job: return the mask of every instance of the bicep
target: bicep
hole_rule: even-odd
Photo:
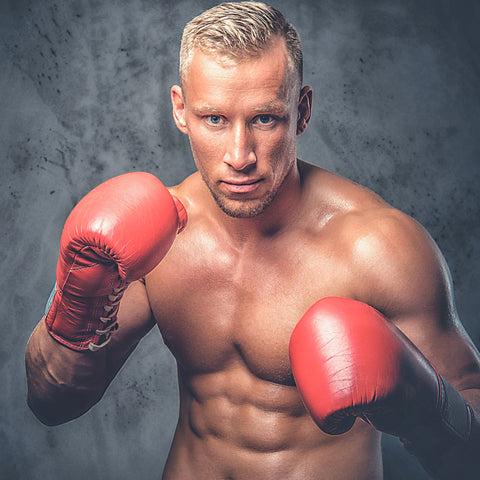
[[[480,357],[478,351],[462,325],[455,308],[454,297],[449,270],[443,256],[434,241],[420,225],[408,217],[400,214],[382,225],[379,235],[372,235],[371,254],[364,256],[361,260],[365,269],[366,261],[379,267],[367,272],[368,281],[362,285],[365,301],[379,310],[403,332],[417,347],[432,364],[438,372],[459,390],[480,388]]]
[[[435,368],[438,373],[447,380],[456,388],[461,391],[471,389],[480,389],[480,360],[478,351],[454,312],[449,313],[441,312],[425,312],[420,309],[416,315],[401,316],[391,319],[395,324],[416,346]],[[440,322],[438,319],[445,316]],[[453,317],[447,320],[448,315]]]
[[[412,312],[405,316],[400,315],[391,319],[395,324],[416,346],[433,366],[437,372],[462,394],[465,398],[476,410],[480,412],[480,357],[479,352],[458,318],[453,305],[448,311],[443,310],[443,301],[437,310],[424,311],[419,304],[416,315]]]

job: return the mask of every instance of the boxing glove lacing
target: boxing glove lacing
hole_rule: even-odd
[[[100,317],[100,321],[104,324],[105,328],[96,330],[95,334],[105,337],[105,340],[99,344],[89,343],[88,347],[90,351],[95,352],[106,346],[110,341],[114,332],[118,329],[119,325],[118,324],[117,313],[121,298],[125,289],[125,286],[117,288],[114,288],[112,294],[108,296],[109,304],[104,305],[103,310],[107,313],[106,316]]]

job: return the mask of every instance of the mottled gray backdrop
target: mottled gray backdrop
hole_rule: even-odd
[[[186,138],[174,128],[168,90],[177,80],[177,54],[182,27],[192,17],[217,2],[205,0],[0,0],[0,212],[1,310],[0,359],[0,478],[5,479],[158,479],[167,454],[177,414],[175,363],[162,343],[158,331],[153,331],[143,342],[107,392],[103,401],[82,418],[54,429],[40,425],[25,406],[24,349],[30,333],[40,316],[53,282],[61,227],[72,206],[91,188],[115,174],[142,169],[158,175],[167,184],[176,184],[195,169]],[[294,1],[273,1],[298,28],[305,47],[305,81],[314,87],[314,114],[309,129],[300,139],[300,157],[364,184],[424,224],[441,247],[452,270],[459,312],[476,343],[480,344],[479,308],[480,260],[479,191],[480,169],[480,4],[475,0],[324,0]],[[394,438],[384,438],[385,479],[427,479]]]

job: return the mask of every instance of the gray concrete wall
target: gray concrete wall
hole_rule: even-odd
[[[137,169],[156,173],[167,184],[174,184],[194,170],[187,141],[173,126],[168,88],[177,81],[177,54],[181,31],[186,21],[217,2],[202,0],[71,0],[0,0],[0,260],[1,264],[0,407],[0,477],[7,479],[158,479],[167,453],[175,422],[177,403],[175,364],[155,330],[142,343],[100,403],[81,419],[53,429],[40,425],[26,407],[23,352],[31,330],[42,315],[43,306],[53,283],[61,226],[72,207],[90,188],[112,176]],[[479,345],[480,227],[479,223],[480,137],[480,6],[475,0],[364,0],[277,1],[273,1],[297,27],[305,45],[305,81],[315,89],[313,121],[300,140],[300,157],[364,184],[424,224],[443,250],[453,274],[459,312],[468,331]],[[384,441],[386,479],[427,478],[393,438]]]

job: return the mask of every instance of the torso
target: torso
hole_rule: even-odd
[[[200,202],[194,203],[183,197],[181,187],[177,193],[186,204],[189,217],[188,227],[178,238],[165,259],[145,280],[152,310],[165,342],[177,359],[180,385],[180,418],[164,475],[164,479],[305,479],[381,479],[382,475],[379,433],[359,419],[349,433],[337,437],[324,434],[309,417],[296,390],[289,359],[288,347],[291,334],[298,320],[313,303],[325,296],[354,297],[356,280],[350,270],[348,249],[344,249],[346,218],[358,209],[384,208],[379,199],[364,189],[324,171],[305,167],[305,207],[289,230],[274,233],[256,241],[233,244]],[[187,188],[192,197],[202,198],[200,179],[192,177]],[[347,193],[341,199],[328,194],[329,188]],[[344,182],[343,188],[338,188],[337,182]],[[313,188],[318,183],[320,194]]]

